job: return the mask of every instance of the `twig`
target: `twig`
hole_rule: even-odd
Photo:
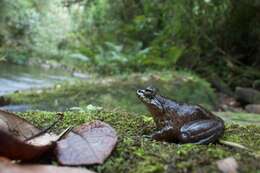
[[[259,151],[255,151],[252,149],[248,148],[243,145],[233,142],[223,140],[219,140],[219,143],[224,145],[240,149],[247,151],[249,155],[250,155],[256,158],[260,158],[260,153]]]
[[[238,143],[227,141],[223,140],[219,140],[219,143],[224,145],[236,148],[243,149],[249,151],[250,151],[250,149],[246,147],[245,146]]]
[[[73,128],[74,127],[70,126],[69,127],[65,129],[62,133],[60,133],[57,139],[57,141],[61,140],[62,138],[70,132],[71,132]]]
[[[28,141],[42,135],[46,133],[51,129],[59,122],[63,119],[64,115],[64,114],[59,112],[55,115],[57,115],[60,117],[48,127],[44,129],[38,133],[34,135],[33,135],[30,137],[24,140],[27,141]]]

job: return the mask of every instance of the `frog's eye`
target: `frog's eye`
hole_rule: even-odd
[[[151,88],[147,88],[146,87],[145,92],[152,93],[155,91]]]
[[[145,90],[144,94],[148,97],[152,97],[156,95],[156,91],[158,91],[156,89],[151,87],[147,87]]]
[[[157,93],[158,89],[150,86],[146,88],[145,91],[148,92],[153,93]]]

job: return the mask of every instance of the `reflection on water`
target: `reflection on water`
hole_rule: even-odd
[[[7,64],[1,64],[0,62],[0,96],[3,95],[7,94],[20,90],[25,90],[35,88],[39,88],[51,86],[58,82],[59,82],[72,79],[72,77],[70,73],[64,71],[58,70],[49,69],[47,70],[41,68],[35,67],[22,66]]]
[[[1,108],[2,110],[6,110],[12,112],[25,112],[31,110],[31,106],[29,105],[5,105],[7,106],[2,106]]]

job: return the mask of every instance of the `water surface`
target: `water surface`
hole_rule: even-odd
[[[7,64],[0,63],[0,96],[12,93],[16,91],[20,91],[24,90],[41,88],[45,87],[49,87],[63,81],[72,81],[72,74],[63,70],[47,69],[40,68],[38,67],[26,66]]]

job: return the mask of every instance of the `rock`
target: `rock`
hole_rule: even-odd
[[[241,106],[239,102],[233,97],[231,97],[227,95],[222,93],[218,93],[219,101],[221,105],[226,105],[232,107],[239,107]]]
[[[250,104],[246,106],[245,109],[247,112],[252,113],[260,114],[260,104]]]
[[[226,158],[222,160],[217,161],[217,165],[219,170],[224,173],[237,173],[238,165],[237,161],[232,157],[227,157],[229,158]]]
[[[248,88],[236,87],[235,92],[236,97],[243,102],[253,104],[260,104],[260,92],[252,88]]]
[[[233,97],[231,97],[227,95],[222,93],[219,93],[217,94],[218,98],[218,110],[221,111],[226,111],[237,112],[241,112],[242,110],[242,108],[239,102]]]

